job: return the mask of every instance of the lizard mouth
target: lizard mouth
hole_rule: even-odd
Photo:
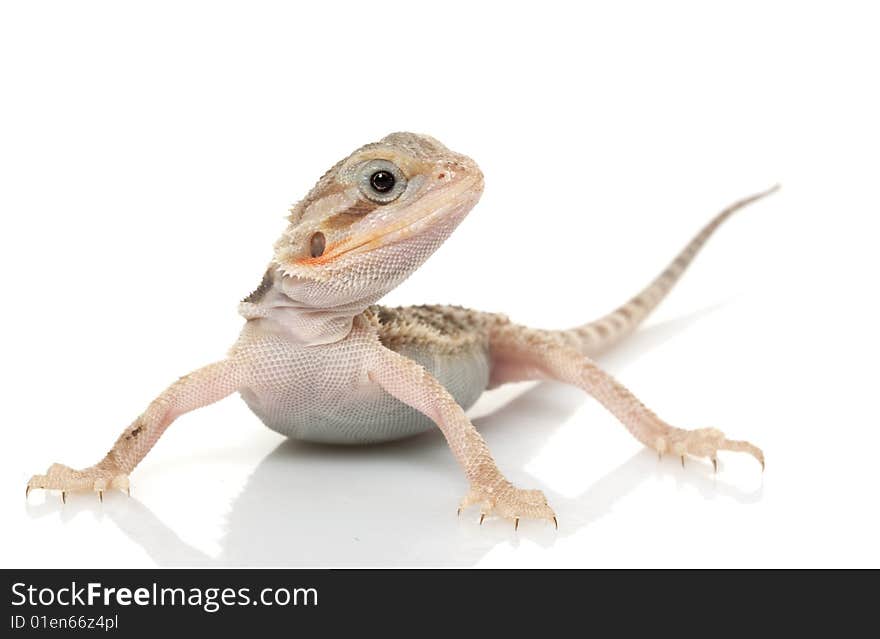
[[[414,210],[402,219],[379,231],[354,237],[329,245],[321,256],[300,258],[295,261],[297,265],[308,266],[319,266],[332,263],[347,255],[366,252],[416,236],[445,218],[463,216],[475,205],[482,192],[483,176],[479,174],[469,178],[465,178],[435,192],[427,194],[414,206]]]

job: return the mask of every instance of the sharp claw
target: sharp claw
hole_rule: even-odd
[[[457,516],[461,517],[460,516],[461,510],[460,506],[457,510]]]
[[[130,487],[129,485],[126,489],[127,493],[128,496],[131,497],[131,492]]]
[[[31,488],[28,484],[26,487],[26,500],[28,499],[29,493],[31,489]]]
[[[516,519],[515,517],[515,531],[518,530],[519,518],[518,516]]]
[[[103,490],[100,490],[98,492],[99,500],[102,504],[103,502]]]
[[[553,516],[552,519],[555,526],[556,530],[558,530],[558,522],[556,516]]]
[[[685,463],[685,457],[683,454],[681,457],[681,464],[684,469]]]
[[[65,505],[66,503],[66,491],[63,491],[61,493],[62,501]]]
[[[717,473],[718,465],[717,460],[718,459],[713,457],[711,460],[713,464],[713,468],[715,473]]]
[[[762,472],[764,472],[765,468],[765,463],[763,459],[760,461],[762,468]]]
[[[486,513],[481,513],[481,515],[479,523],[481,526],[484,520],[485,514]]]

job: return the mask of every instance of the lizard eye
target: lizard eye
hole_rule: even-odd
[[[391,190],[395,184],[395,178],[393,174],[384,170],[380,170],[373,173],[370,178],[370,183],[373,189],[381,193],[385,193]]]
[[[379,204],[384,204],[394,201],[405,191],[407,181],[401,170],[392,162],[380,159],[376,159],[367,162],[361,167],[359,184],[362,194],[368,199]]]

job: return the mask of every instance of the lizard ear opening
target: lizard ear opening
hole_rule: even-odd
[[[310,256],[313,258],[321,257],[325,251],[326,241],[324,234],[321,232],[315,232],[310,239]]]

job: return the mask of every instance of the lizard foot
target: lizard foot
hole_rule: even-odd
[[[513,520],[515,529],[517,529],[521,518],[542,519],[551,520],[558,529],[558,524],[554,511],[550,508],[542,491],[538,490],[526,490],[517,488],[508,482],[504,482],[501,486],[483,487],[472,485],[470,492],[461,500],[458,513],[474,504],[479,504],[481,512],[480,525],[487,515],[493,515]]]
[[[44,475],[35,475],[28,482],[26,490],[26,498],[32,489],[52,489],[61,491],[62,500],[66,502],[67,492],[95,491],[103,502],[103,491],[110,489],[120,489],[130,493],[128,475],[115,469],[99,466],[95,466],[82,470],[75,470],[60,464],[53,464]]]
[[[685,456],[708,457],[717,471],[717,451],[726,450],[744,452],[753,456],[760,462],[763,470],[765,465],[764,455],[761,449],[751,443],[744,441],[728,440],[721,431],[713,428],[706,428],[690,430],[671,428],[666,434],[655,441],[655,448],[661,456],[668,453],[680,456],[684,465]]]

